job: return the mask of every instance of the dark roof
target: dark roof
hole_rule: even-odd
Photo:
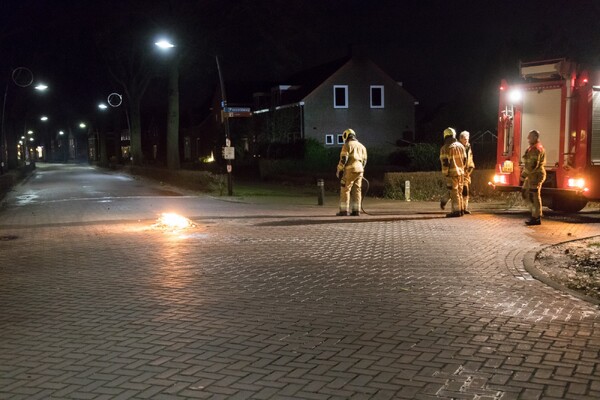
[[[345,57],[323,64],[314,67],[297,73],[287,78],[282,84],[294,86],[298,86],[298,89],[286,91],[284,99],[287,104],[300,101],[304,98],[342,67],[353,57],[349,56],[345,56]]]
[[[275,83],[262,81],[254,82],[225,81],[225,87],[226,95],[228,104],[253,104],[253,97],[254,93],[261,92],[270,93],[271,88]],[[216,85],[215,93],[220,93],[220,85]]]

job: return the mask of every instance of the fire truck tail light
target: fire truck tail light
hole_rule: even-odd
[[[585,180],[582,178],[569,178],[567,183],[568,187],[573,188],[575,188],[584,189],[585,185]]]
[[[493,179],[494,183],[497,184],[506,184],[507,182],[506,175],[502,175],[496,174]]]

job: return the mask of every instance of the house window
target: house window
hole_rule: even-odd
[[[371,108],[384,108],[384,86],[380,85],[371,85],[370,88],[370,94]]]
[[[348,108],[348,86],[346,85],[334,85],[333,89],[334,93],[333,92],[334,98],[334,108]]]
[[[343,136],[342,134],[338,134],[337,137],[337,144],[342,144],[344,143]]]
[[[334,143],[334,135],[332,134],[329,134],[325,135],[325,144],[328,145],[333,145]]]

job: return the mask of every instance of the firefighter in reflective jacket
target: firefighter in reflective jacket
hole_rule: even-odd
[[[444,144],[440,150],[441,170],[446,179],[446,185],[449,192],[449,196],[452,201],[452,212],[445,215],[448,217],[459,217],[463,215],[463,201],[462,197],[464,173],[466,161],[466,155],[464,147],[456,138],[456,131],[452,128],[448,128],[444,130]],[[443,210],[447,201],[443,195],[440,205]]]
[[[335,215],[342,216],[350,215],[355,216],[360,216],[362,179],[367,161],[367,150],[356,138],[356,134],[352,129],[348,129],[343,132],[342,137],[344,141],[340,155],[340,160],[337,166],[336,176],[340,179],[341,184],[340,195],[340,205],[339,212]],[[351,206],[351,214],[349,214],[349,206]]]
[[[463,189],[462,193],[463,195],[463,210],[462,210],[464,214],[471,214],[468,208],[469,198],[471,183],[471,175],[475,167],[473,156],[472,148],[469,142],[470,137],[470,133],[467,131],[462,131],[459,136],[460,143],[464,146],[466,155],[465,172],[464,176]]]
[[[523,197],[528,204],[531,211],[531,218],[525,222],[528,225],[540,225],[542,213],[541,190],[542,185],[546,178],[546,172],[544,167],[546,162],[546,156],[545,151],[539,139],[539,133],[536,129],[529,132],[527,139],[530,145],[523,157],[523,161],[524,165],[521,174],[523,181],[522,191]]]

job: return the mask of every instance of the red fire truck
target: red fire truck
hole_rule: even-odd
[[[535,129],[540,132],[540,139],[546,151],[546,164],[547,178],[542,187],[543,204],[554,210],[566,212],[578,212],[591,200],[600,200],[600,71],[592,72],[581,69],[574,63],[563,59],[520,64],[521,81],[509,84],[503,79],[500,90],[496,173],[491,184],[496,190],[505,192],[521,190],[522,181],[520,177],[523,155],[529,146],[527,140],[528,132]]]

